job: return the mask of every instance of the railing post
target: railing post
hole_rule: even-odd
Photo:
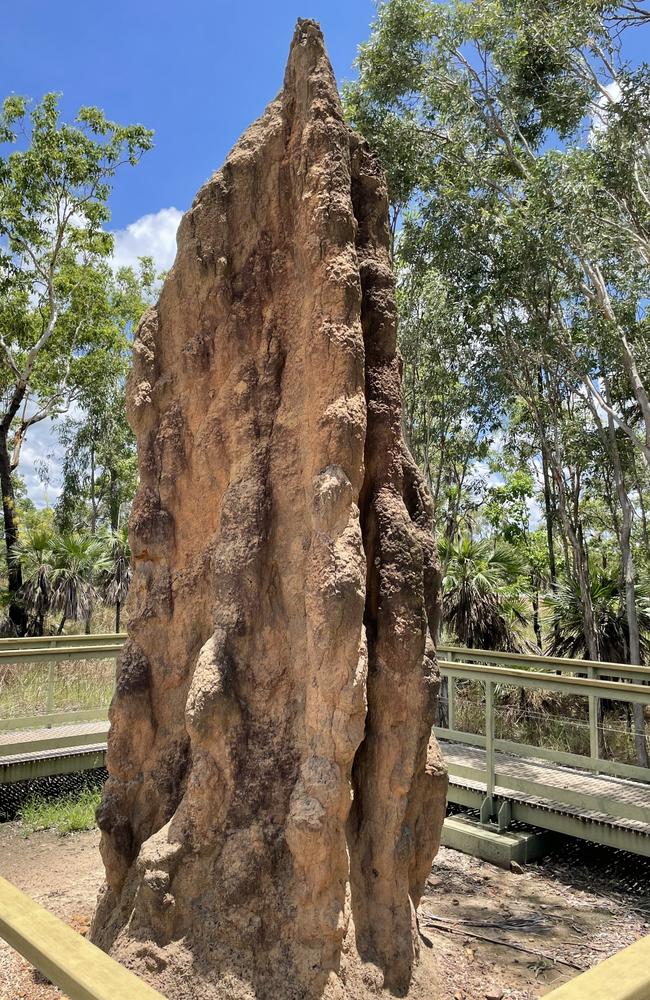
[[[448,728],[451,732],[456,730],[456,679],[454,675],[447,675],[448,701]]]
[[[54,704],[54,694],[55,678],[56,664],[54,661],[50,661],[48,668],[48,691],[47,698],[46,713],[49,717],[53,712]],[[51,728],[51,723],[47,722],[47,728]]]
[[[495,773],[495,752],[494,748],[495,734],[494,703],[494,680],[486,680],[486,759],[487,781],[487,796],[491,801],[494,795]]]
[[[590,757],[596,762],[599,758],[598,714],[598,699],[594,696],[588,696],[589,722],[590,748]],[[597,679],[596,670],[592,667],[588,667],[588,677],[591,679]]]
[[[494,714],[494,680],[485,679],[485,703],[486,707],[485,714],[486,758],[486,796],[481,806],[480,813],[480,821],[484,824],[489,823],[494,813],[495,762],[494,753],[495,727]]]

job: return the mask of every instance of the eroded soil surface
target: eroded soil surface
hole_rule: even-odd
[[[430,946],[439,957],[441,992],[431,993],[434,1000],[531,1000],[650,932],[650,861],[568,841],[550,857],[519,872],[508,872],[443,847],[433,868],[419,915],[424,947]],[[0,824],[0,873],[83,934],[87,930],[103,872],[98,850],[98,831],[61,837],[46,831],[25,837],[18,823]],[[0,941],[0,1000],[54,1000],[62,995],[45,981],[18,955]]]

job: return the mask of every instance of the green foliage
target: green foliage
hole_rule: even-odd
[[[118,527],[121,512],[130,502],[137,486],[137,461],[134,438],[126,419],[125,384],[129,358],[126,348],[132,332],[147,306],[153,301],[158,291],[158,281],[151,258],[142,258],[137,272],[130,268],[122,268],[118,272],[111,288],[112,313],[123,331],[124,350],[113,357],[113,368],[78,398],[79,415],[65,419],[59,426],[59,438],[65,450],[63,469],[63,489],[56,508],[57,525],[63,530],[84,530],[88,525],[93,533],[102,524],[110,526],[114,532]]]
[[[18,595],[27,614],[29,634],[43,635],[49,615],[61,614],[58,631],[62,632],[66,621],[87,621],[97,601],[101,598],[108,604],[119,608],[126,599],[131,579],[130,552],[126,527],[123,526],[114,533],[106,528],[95,535],[77,532],[59,532],[50,527],[41,526],[22,532],[19,542],[11,549],[11,561],[20,564],[23,584]]]
[[[17,469],[24,439],[35,422],[67,412],[71,405],[89,399],[123,372],[129,322],[133,319],[129,276],[114,278],[109,261],[113,241],[105,226],[109,219],[107,203],[114,177],[122,164],[135,165],[152,144],[152,133],[139,125],[123,126],[107,119],[99,109],[83,107],[72,124],[61,121],[57,95],[49,94],[30,110],[24,97],[7,98],[0,116],[0,142],[9,149],[0,154],[0,356],[0,480],[7,551],[19,540],[11,474]],[[8,566],[9,591],[15,596],[21,587],[20,565]],[[13,628],[21,633],[25,628],[24,616],[16,602],[9,608]]]
[[[460,531],[506,539],[525,557],[539,642],[538,592],[575,579],[579,592],[582,632],[592,656],[599,648],[588,566],[596,561],[625,566],[616,585],[619,602],[647,561],[650,464],[650,347],[647,291],[650,278],[650,68],[626,65],[619,46],[621,28],[648,22],[636,11],[621,12],[619,5],[580,0],[564,4],[541,4],[536,0],[390,0],[380,5],[369,41],[359,49],[358,80],[345,89],[347,115],[375,148],[387,172],[393,211],[400,214],[395,240],[408,429],[413,448],[431,484],[442,543],[451,545]],[[536,509],[543,516],[544,532],[530,519]]]
[[[82,108],[72,126],[60,121],[57,95],[49,94],[28,113],[25,99],[8,98],[0,122],[0,135],[15,148],[0,158],[0,333],[8,367],[2,367],[5,387],[24,376],[41,406],[59,406],[69,399],[71,389],[82,390],[101,377],[96,368],[111,364],[111,353],[124,347],[107,292],[111,270],[102,264],[112,250],[112,238],[104,227],[109,219],[107,201],[115,173],[123,162],[134,164],[152,144],[151,133],[141,126],[121,126],[107,120],[97,108]]]
[[[76,832],[91,830],[96,826],[95,814],[101,800],[101,788],[83,788],[80,792],[54,799],[33,797],[21,808],[19,816],[22,828],[25,836],[39,831],[52,829],[61,836]]]
[[[19,541],[12,549],[11,558],[21,565],[23,582],[20,597],[28,608],[33,620],[36,633],[42,635],[45,618],[52,607],[54,596],[54,584],[53,580],[54,556],[52,531],[42,528],[35,528],[24,533]]]
[[[506,542],[487,539],[476,540],[464,534],[455,542],[444,541],[440,546],[444,570],[443,587],[443,620],[447,628],[452,631],[460,644],[466,647],[521,652],[531,647],[525,637],[529,611],[528,603],[519,586],[520,579],[527,570],[521,554]]]
[[[629,628],[624,605],[621,600],[620,580],[617,573],[610,574],[593,572],[590,579],[593,605],[598,633],[602,660],[609,662],[627,662],[629,658]],[[583,628],[580,594],[576,582],[569,579],[556,593],[548,595],[546,599],[549,638],[547,655],[589,659]],[[650,588],[646,585],[637,585],[637,610],[640,631],[642,662],[650,664]]]
[[[86,619],[90,614],[98,595],[94,581],[109,568],[109,559],[102,541],[94,536],[72,532],[54,536],[52,548],[53,610],[62,613],[61,631],[66,620],[80,621]]]
[[[487,491],[484,512],[486,520],[508,542],[513,544],[526,539],[529,519],[529,504],[534,495],[534,485],[532,475],[527,468],[520,468],[513,471],[502,484],[490,486]]]

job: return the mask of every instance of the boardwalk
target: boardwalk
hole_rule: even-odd
[[[650,856],[650,771],[625,761],[603,760],[598,755],[597,704],[599,697],[650,706],[649,669],[625,665],[539,657],[441,646],[438,651],[441,671],[448,681],[448,728],[436,728],[450,771],[449,802],[480,811],[484,819],[497,818],[503,828],[512,820]],[[45,715],[19,719],[0,719],[0,785],[50,775],[68,774],[104,766],[108,725],[106,709],[58,710],[50,696]],[[499,737],[495,731],[495,690],[521,687],[556,692],[583,700],[588,709],[590,753],[581,755],[564,752],[552,746],[532,746]],[[114,659],[125,638],[121,635],[102,636],[69,636],[24,640],[0,640],[0,661],[14,669],[38,663],[53,677],[53,666],[61,661]],[[456,685],[470,681],[483,691],[485,715],[483,735],[458,731],[456,705]]]
[[[74,773],[104,766],[108,721],[94,721],[48,728],[24,730],[12,732],[0,732],[0,785],[49,775]]]
[[[650,784],[578,770],[542,760],[531,759],[497,751],[495,755],[495,798],[500,802],[506,801],[511,804],[513,818],[545,828],[633,851],[650,857]],[[472,746],[441,741],[441,748],[450,769],[449,801],[478,808],[486,793],[486,750]]]
[[[592,773],[547,761],[495,751],[495,796],[496,803],[509,802],[514,819],[614,846],[619,846],[650,856],[650,783]],[[10,783],[44,775],[70,773],[104,766],[108,723],[102,720],[42,729],[0,733],[0,783]],[[449,801],[478,809],[486,794],[486,751],[478,747],[441,740],[441,747],[450,770]]]

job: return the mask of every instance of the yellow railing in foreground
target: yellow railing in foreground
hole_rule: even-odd
[[[0,936],[37,968],[72,1000],[165,1000],[161,995],[7,881],[0,877]]]
[[[650,1000],[650,936],[642,939],[555,990],[545,995],[545,1000]]]

